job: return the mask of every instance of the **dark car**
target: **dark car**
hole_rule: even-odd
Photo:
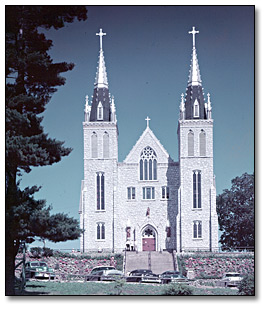
[[[87,281],[107,281],[105,280],[112,281],[121,278],[123,278],[123,274],[122,271],[114,269],[116,268],[112,266],[99,266],[93,268],[89,276],[86,277]]]
[[[162,284],[167,284],[173,282],[186,282],[188,281],[187,278],[180,274],[179,271],[165,271],[160,275],[160,279]]]
[[[55,274],[54,269],[48,267],[47,263],[46,262],[34,261],[30,261],[32,262],[27,262],[25,265],[25,276],[27,279],[32,278],[48,278],[53,279],[55,278]]]
[[[146,282],[155,283],[159,283],[161,282],[158,275],[153,273],[152,270],[146,269],[138,269],[130,272],[126,278],[126,282]]]

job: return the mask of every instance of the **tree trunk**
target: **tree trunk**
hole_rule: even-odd
[[[5,262],[5,295],[8,296],[15,295],[14,284],[15,286],[15,259],[17,252],[16,247],[13,246],[14,241],[11,241],[9,237],[6,236],[6,243]]]

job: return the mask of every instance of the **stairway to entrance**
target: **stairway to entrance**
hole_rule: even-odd
[[[149,252],[144,251],[142,252],[128,252],[127,250],[126,255],[125,270],[125,274],[133,270],[140,269],[148,269],[152,270],[152,272],[156,274],[160,274],[165,271],[170,270],[174,270],[174,262],[172,253],[166,252],[157,252],[153,251]]]

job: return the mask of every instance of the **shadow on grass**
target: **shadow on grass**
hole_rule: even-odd
[[[16,290],[15,295],[18,296],[29,296],[44,295],[48,295],[51,293],[44,291],[42,291],[42,288],[47,287],[44,285],[36,285],[32,284],[30,285],[26,285],[26,288],[22,291]],[[41,289],[40,291],[32,290],[36,288],[40,288]]]

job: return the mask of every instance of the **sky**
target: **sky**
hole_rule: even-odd
[[[45,131],[51,137],[65,142],[65,146],[74,148],[71,154],[52,166],[33,168],[32,173],[22,175],[21,187],[36,185],[43,186],[35,198],[45,199],[53,208],[52,213],[63,212],[79,220],[78,214],[81,182],[83,178],[83,137],[82,124],[84,116],[85,96],[93,93],[99,49],[99,37],[95,35],[101,27],[107,35],[102,38],[110,92],[115,99],[119,133],[119,162],[123,161],[146,127],[145,117],[149,116],[151,129],[174,160],[178,161],[177,129],[181,92],[185,93],[189,72],[192,48],[192,36],[188,33],[194,25],[199,32],[196,36],[196,46],[205,98],[207,93],[211,93],[212,115],[214,122],[214,170],[216,178],[217,195],[222,193],[223,189],[230,188],[232,179],[245,173],[253,173],[254,169],[254,16],[253,7],[248,6],[88,6],[88,20],[81,22],[76,21],[58,30],[40,31],[45,33],[47,38],[53,40],[53,46],[49,53],[55,62],[72,62],[76,65],[73,70],[62,75],[66,78],[66,84],[58,89],[47,106],[44,116],[43,124]],[[79,248],[79,240],[62,243],[46,243],[49,248]]]

